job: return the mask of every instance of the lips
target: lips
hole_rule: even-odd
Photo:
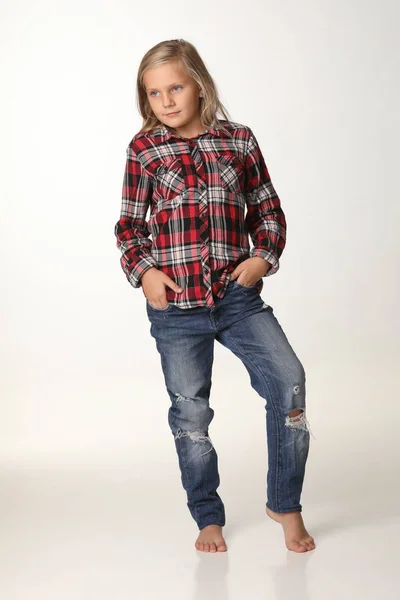
[[[165,116],[174,116],[178,114],[179,114],[180,111],[174,111],[176,112],[169,113]]]

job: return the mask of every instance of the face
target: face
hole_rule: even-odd
[[[143,79],[147,97],[151,108],[155,116],[163,123],[176,131],[180,135],[187,137],[202,132],[200,117],[200,98],[202,94],[196,82],[186,74],[177,61],[172,61],[154,68],[149,68],[145,71]]]

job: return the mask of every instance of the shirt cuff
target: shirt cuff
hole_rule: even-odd
[[[264,258],[267,262],[271,264],[271,266],[263,277],[267,277],[277,272],[279,268],[279,260],[277,256],[272,252],[265,249],[259,248],[255,248],[253,247],[250,252],[250,257],[257,257]]]
[[[134,288],[138,288],[142,286],[140,279],[145,272],[152,267],[158,267],[156,260],[151,256],[144,256],[136,263],[134,267],[131,271],[129,275],[128,280]]]

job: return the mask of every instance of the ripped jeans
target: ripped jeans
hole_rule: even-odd
[[[305,372],[273,312],[273,308],[264,302],[255,285],[245,286],[235,281],[230,281],[223,298],[215,298],[215,308],[199,307],[183,309],[171,303],[164,309],[154,308],[146,299],[147,315],[151,324],[150,333],[155,340],[171,404],[168,413],[168,421],[176,446],[182,483],[187,495],[187,505],[200,530],[210,524],[225,525],[225,508],[217,489],[220,484],[217,453],[209,435],[208,429],[215,412],[209,405],[215,339],[238,356],[249,373],[251,385],[265,401],[268,460],[266,507],[276,512],[302,511],[300,500],[309,448],[310,432],[305,412]]]

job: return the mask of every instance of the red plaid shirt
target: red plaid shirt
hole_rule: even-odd
[[[146,270],[154,266],[165,273],[184,290],[180,294],[166,286],[166,300],[182,308],[202,306],[215,307],[214,296],[222,298],[229,282],[230,274],[241,261],[254,256],[262,257],[272,265],[265,276],[273,275],[279,269],[279,259],[286,242],[286,224],[285,217],[257,141],[249,126],[221,119],[219,128],[210,128],[193,138],[183,138],[164,125],[149,132],[137,133],[129,143],[123,183],[121,213],[114,229],[118,247],[122,254],[120,262],[127,279],[134,288],[141,287],[140,278]],[[262,277],[256,284],[258,291],[263,289]],[[254,244],[250,251],[249,234]],[[147,222],[145,217],[150,206],[150,214]]]

